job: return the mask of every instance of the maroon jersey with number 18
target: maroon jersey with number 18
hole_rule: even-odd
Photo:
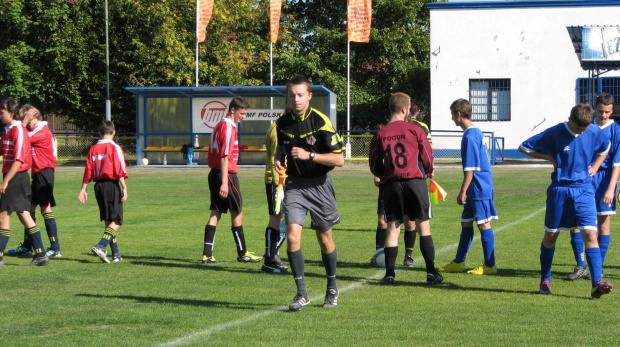
[[[393,121],[382,127],[379,131],[373,138],[371,142],[369,156],[369,165],[372,173],[383,181],[394,180],[400,180],[430,177],[430,174],[433,170],[433,154],[431,146],[427,139],[427,135],[420,126],[404,121]]]

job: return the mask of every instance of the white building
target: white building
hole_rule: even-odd
[[[451,120],[449,106],[455,99],[464,98],[472,102],[474,123],[483,131],[494,132],[495,136],[503,139],[506,157],[523,157],[516,149],[523,140],[555,124],[567,120],[571,108],[578,102],[593,102],[596,96],[603,92],[611,93],[620,103],[620,1],[603,0],[527,1],[495,1],[430,3],[431,43],[431,130],[459,130]]]

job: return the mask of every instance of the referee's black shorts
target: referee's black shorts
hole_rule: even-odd
[[[112,221],[119,225],[123,225],[123,205],[121,201],[122,195],[122,191],[118,181],[114,180],[102,180],[96,182],[94,190],[100,213],[100,221]]]
[[[410,220],[421,219],[428,219],[432,218],[432,214],[429,194],[425,179],[407,179],[409,180],[389,181],[385,182],[384,203],[385,203],[386,221],[390,222],[397,220],[403,221],[406,214]]]
[[[236,174],[228,174],[228,197],[223,199],[219,195],[220,187],[222,182],[221,175],[221,171],[218,169],[211,169],[208,176],[208,181],[210,192],[211,203],[210,204],[210,210],[215,210],[222,213],[226,213],[230,210],[231,212],[242,213],[242,198],[238,178]]]
[[[55,175],[54,169],[50,168],[46,168],[34,174],[32,178],[31,188],[32,190],[32,196],[31,205],[43,206],[47,206],[48,204],[52,207],[56,206],[56,204],[53,191],[54,191],[54,187]]]
[[[30,211],[31,199],[32,195],[30,183],[30,177],[27,171],[16,173],[9,182],[4,194],[1,195],[0,202],[0,211],[17,212]],[[4,173],[3,177],[7,175]]]

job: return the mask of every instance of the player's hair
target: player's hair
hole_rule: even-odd
[[[306,85],[308,93],[309,92],[311,92],[312,88],[312,84],[309,80],[304,77],[300,76],[296,76],[291,79],[286,83],[286,87],[287,95],[289,90],[291,86],[295,85],[299,85],[303,84]]]
[[[420,116],[420,110],[417,104],[411,102],[410,113],[409,117],[409,121],[413,121],[417,119],[418,116]]]
[[[241,109],[248,110],[250,107],[249,103],[243,98],[241,97],[234,97],[229,104],[229,111],[230,111],[234,108],[237,110]]]
[[[393,114],[399,111],[404,107],[410,106],[411,102],[410,96],[406,94],[401,92],[397,92],[390,97],[389,102],[389,109],[391,114]]]
[[[453,113],[461,112],[464,118],[469,119],[471,119],[472,109],[470,102],[467,100],[461,98],[456,100],[451,104],[450,109]]]
[[[0,102],[0,109],[3,109],[12,114],[13,119],[17,119],[18,115],[19,107],[18,103],[12,98],[11,97],[7,97]]]
[[[603,93],[597,97],[595,105],[597,105],[600,103],[606,106],[615,104],[613,96],[607,93]]]
[[[108,135],[113,134],[115,130],[115,126],[113,122],[111,121],[105,120],[101,122],[99,128],[99,134],[103,136],[104,135]]]
[[[593,116],[593,109],[590,105],[581,103],[574,106],[571,110],[569,118],[573,123],[576,126],[580,128],[587,128],[591,124]]]
[[[33,113],[35,117],[39,120],[43,119],[39,111],[39,110],[30,104],[25,104],[20,107],[18,119],[21,121],[23,121],[26,115],[30,110],[34,110]]]

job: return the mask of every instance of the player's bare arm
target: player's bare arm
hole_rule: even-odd
[[[464,176],[463,181],[460,192],[459,193],[457,197],[457,203],[460,205],[464,205],[466,201],[466,193],[473,179],[474,173],[473,171],[464,171]]]
[[[520,152],[529,156],[536,159],[548,160],[552,163],[554,170],[557,168],[557,162],[556,162],[554,157],[550,155],[544,154],[536,151],[532,152],[527,152],[522,149],[523,148],[518,148]]]
[[[340,167],[344,166],[344,155],[341,153],[314,153],[314,157],[312,160],[317,163],[328,166],[336,166]],[[292,147],[291,154],[294,159],[303,160],[310,160],[311,154],[312,152],[307,151],[300,147]]]
[[[611,176],[609,185],[603,197],[603,203],[609,204],[612,203],[615,197],[614,194],[618,179],[620,175],[620,166],[614,166],[612,170],[612,174]]]
[[[124,177],[121,177],[119,180],[120,183],[122,188],[122,193],[121,202],[125,202],[127,200],[128,196],[128,192]]]
[[[594,176],[599,169],[602,164],[606,158],[608,152],[605,152],[605,153],[598,156],[593,164],[588,169],[590,176]]]
[[[225,157],[221,158],[221,180],[222,180],[220,188],[219,195],[222,198],[226,198],[228,195],[228,164],[229,160],[228,157]]]
[[[88,185],[87,183],[83,183],[82,188],[78,196],[78,200],[82,203],[84,203],[87,201],[88,195],[86,190]]]
[[[11,179],[12,179],[19,169],[22,163],[22,162],[15,160],[17,161],[14,161],[9,170],[5,176],[1,184],[0,185],[0,194],[4,194],[6,190]]]

